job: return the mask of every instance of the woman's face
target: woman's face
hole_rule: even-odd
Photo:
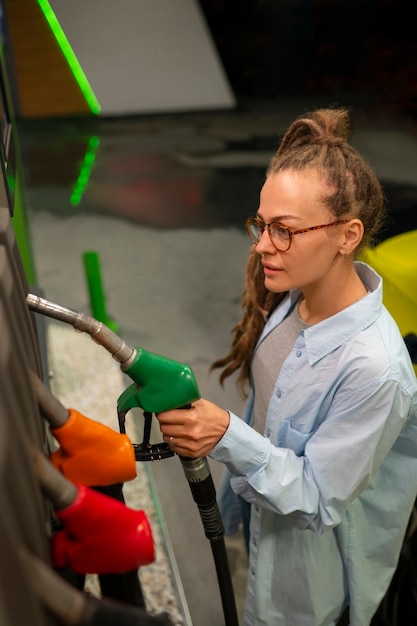
[[[256,251],[261,257],[264,270],[265,285],[271,292],[283,292],[297,287],[304,291],[322,285],[340,257],[340,252],[343,233],[343,224],[293,235],[290,249],[283,253],[275,249],[266,228],[256,246]],[[279,222],[295,230],[333,222],[337,219],[323,204],[321,198],[328,195],[330,189],[315,170],[300,171],[286,170],[268,177],[261,191],[259,208],[257,214],[258,218],[265,224]]]

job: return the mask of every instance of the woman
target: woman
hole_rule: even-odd
[[[250,505],[249,569],[244,626],[331,626],[348,610],[351,626],[368,626],[393,576],[417,489],[417,382],[406,347],[394,320],[383,306],[381,278],[368,266],[355,260],[363,247],[370,245],[382,222],[384,206],[382,189],[372,170],[348,143],[349,117],[345,109],[322,109],[297,119],[289,128],[268,169],[256,217],[247,220],[247,228],[254,245],[248,261],[242,320],[235,329],[231,352],[213,365],[222,368],[221,381],[238,369],[240,384],[249,383],[250,390],[243,419],[201,398],[189,411],[175,410],[157,415],[165,441],[179,454],[193,458],[208,455],[227,466],[233,491]]]

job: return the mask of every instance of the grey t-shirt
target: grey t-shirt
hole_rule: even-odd
[[[289,314],[264,340],[256,351],[252,363],[252,376],[254,388],[254,402],[253,427],[257,432],[264,433],[265,424],[267,411],[275,383],[283,363],[289,354],[301,330],[306,328],[310,325],[306,323],[298,316],[298,302]]]

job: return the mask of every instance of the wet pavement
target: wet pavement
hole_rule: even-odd
[[[231,111],[137,117],[118,119],[47,121],[20,125],[20,139],[26,182],[27,213],[39,286],[49,300],[89,313],[90,305],[82,257],[89,250],[99,254],[108,313],[118,324],[118,333],[129,343],[191,365],[204,396],[238,413],[243,404],[232,379],[222,390],[215,374],[208,373],[211,362],[228,351],[232,329],[239,318],[239,304],[249,243],[244,227],[245,218],[256,213],[259,192],[267,165],[289,123],[305,110],[334,103],[335,97],[247,100]],[[382,238],[417,228],[417,126],[412,116],[363,98],[353,101],[353,145],[361,151],[383,182],[389,209],[389,219]],[[210,547],[177,458],[152,465],[152,473],[194,626],[216,626],[224,623]],[[243,603],[246,560],[240,536],[230,541],[230,554],[239,612]],[[209,462],[217,485],[222,467]],[[351,96],[338,97],[338,104],[352,105]]]

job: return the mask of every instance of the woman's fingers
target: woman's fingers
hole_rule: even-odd
[[[179,454],[186,456],[207,456],[222,437],[227,429],[230,419],[229,412],[203,399],[194,402],[190,409],[177,409],[157,414],[163,439],[172,450]]]

